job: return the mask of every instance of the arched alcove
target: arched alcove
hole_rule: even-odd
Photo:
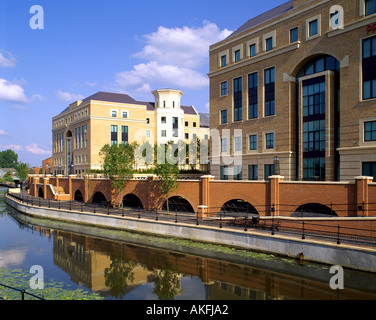
[[[132,194],[128,194],[123,197],[123,206],[126,207],[130,208],[143,209],[143,205],[141,201],[136,195]]]
[[[192,206],[189,202],[189,201],[182,197],[178,196],[174,196],[170,198],[169,199],[169,209],[170,211],[185,212],[195,213],[195,212]],[[162,209],[163,210],[167,210],[167,201],[166,201],[163,206]]]

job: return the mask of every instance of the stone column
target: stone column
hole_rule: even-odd
[[[369,192],[368,188],[368,184],[372,182],[373,181],[373,177],[361,176],[357,176],[359,177],[355,177],[356,195],[356,214],[354,215],[362,216],[364,213],[364,216],[368,216],[369,198],[368,192]]]
[[[280,186],[279,183],[284,180],[284,176],[275,175],[269,177],[270,193],[270,210],[269,215],[274,215],[278,216],[279,214],[279,207],[280,201],[279,197],[280,189],[279,191]],[[272,209],[274,209],[274,214],[272,210]]]
[[[43,183],[44,189],[43,187],[44,193],[44,199],[45,199],[49,198],[47,196],[47,186],[49,183],[49,178],[44,177],[46,178],[43,179]]]
[[[84,196],[84,202],[87,203],[89,199],[89,176],[87,175],[85,175],[84,180],[84,193],[83,198]]]
[[[209,212],[210,202],[210,181],[214,180],[216,178],[213,176],[209,175],[205,175],[201,177],[201,193],[199,201],[200,201],[200,204],[198,208],[198,214],[200,219],[204,218],[204,217],[208,216]]]
[[[155,190],[154,186],[154,182],[156,178],[156,176],[152,175],[154,176],[148,176],[147,181],[147,196],[146,198],[147,202],[145,206],[145,208],[147,211],[151,211],[156,209],[157,207],[155,195],[154,189]]]

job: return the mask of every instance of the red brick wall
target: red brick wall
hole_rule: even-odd
[[[376,184],[364,178],[360,179],[353,183],[319,182],[315,183],[299,182],[283,182],[281,177],[271,178],[271,182],[235,181],[219,181],[213,180],[209,177],[204,177],[200,180],[180,180],[177,190],[173,191],[170,196],[179,196],[185,198],[191,205],[196,212],[201,205],[208,206],[210,214],[215,215],[227,201],[239,199],[246,201],[253,205],[261,216],[272,216],[271,208],[274,204],[275,210],[275,215],[290,216],[299,206],[311,203],[322,204],[332,208],[339,217],[362,216],[364,211],[358,210],[365,200],[365,216],[376,216]],[[126,188],[121,194],[112,191],[110,181],[106,179],[71,178],[71,188],[68,178],[50,178],[46,183],[56,185],[57,182],[73,200],[76,190],[80,190],[84,198],[87,197],[88,202],[92,202],[95,193],[100,192],[115,205],[120,203],[125,195],[134,194],[140,199],[145,209],[150,210],[161,209],[166,199],[160,192],[157,184],[153,177],[142,180],[132,180],[127,182]],[[43,184],[43,179],[35,178],[35,182]],[[33,185],[29,193],[33,195],[34,189]]]

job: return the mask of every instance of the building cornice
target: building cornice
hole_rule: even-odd
[[[259,32],[272,27],[279,23],[295,17],[298,15],[302,14],[326,3],[330,2],[330,0],[325,0],[308,7],[304,8],[298,7],[293,9],[284,17],[273,21],[262,26],[253,28],[249,31],[244,31],[245,33],[239,35],[233,38],[227,38],[218,43],[214,44],[210,47],[209,52],[217,50],[237,41],[241,40],[241,39],[249,37]]]

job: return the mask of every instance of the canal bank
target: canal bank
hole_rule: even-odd
[[[69,211],[28,205],[7,195],[5,202],[16,210],[26,215],[38,218],[47,219],[82,225],[147,234],[163,237],[167,237],[220,245],[241,249],[250,250],[278,255],[290,258],[304,257],[304,260],[332,265],[339,265],[345,268],[350,268],[363,271],[376,272],[376,249],[366,248],[342,244],[338,245],[321,241],[317,241],[282,235],[268,235],[264,233],[251,230],[247,231],[214,228],[214,227],[162,221],[152,221],[147,219],[105,215],[98,213],[94,214],[76,211]]]

